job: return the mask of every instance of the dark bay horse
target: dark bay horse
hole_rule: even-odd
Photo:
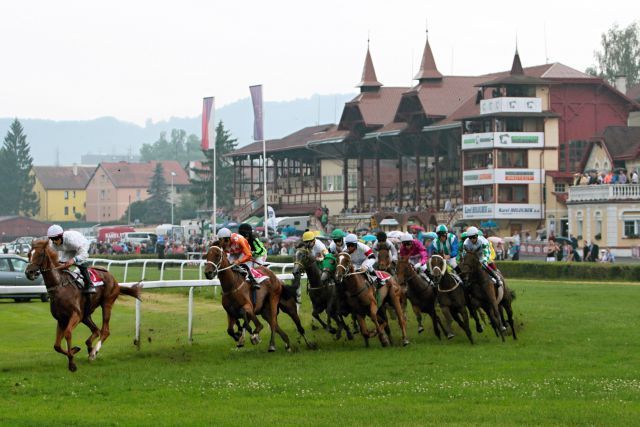
[[[245,280],[245,276],[234,269],[234,265],[230,263],[224,251],[221,247],[214,244],[209,249],[206,256],[205,277],[210,280],[217,276],[220,280],[221,286],[223,291],[222,304],[227,314],[228,322],[227,332],[237,343],[237,347],[244,347],[244,330],[248,331],[251,335],[252,344],[258,344],[260,340],[259,333],[264,327],[257,317],[259,313],[269,324],[271,333],[268,351],[272,352],[276,350],[275,343],[275,332],[279,335],[285,343],[286,350],[290,351],[291,347],[289,337],[280,327],[277,320],[277,314],[279,308],[289,315],[296,325],[298,331],[309,347],[312,347],[307,340],[297,312],[295,301],[295,291],[288,290],[272,271],[264,267],[259,267],[260,272],[267,275],[268,279],[262,283],[260,289],[256,290],[255,305],[251,300],[251,285]],[[255,329],[250,328],[249,321],[253,322]],[[233,330],[237,324],[238,330]],[[243,321],[241,326],[239,320]]]
[[[373,322],[382,345],[384,348],[390,344],[389,340],[384,330],[384,325],[378,317],[378,307],[374,289],[363,276],[361,272],[355,272],[350,255],[346,252],[340,252],[337,257],[337,266],[335,275],[336,281],[341,282],[345,288],[348,303],[352,311],[356,316],[359,325],[360,331],[365,341],[365,345],[369,347],[369,339],[376,333],[372,333],[368,330],[364,316],[369,316]]]
[[[516,332],[514,326],[513,314],[511,303],[514,298],[514,293],[507,286],[506,282],[500,287],[496,287],[489,275],[484,269],[480,262],[477,254],[469,252],[466,253],[460,266],[462,272],[463,280],[470,284],[470,290],[471,304],[475,307],[480,307],[488,316],[495,333],[499,337],[504,341],[504,332],[505,330],[503,316],[501,312],[504,308],[507,314],[507,320],[512,330],[513,338],[517,339]]]
[[[303,246],[299,246],[296,251],[293,273],[295,277],[302,270],[306,273],[308,282],[307,287],[313,309],[312,314],[313,318],[317,320],[324,329],[335,335],[338,340],[341,336],[342,330],[346,331],[348,339],[353,339],[351,332],[345,323],[338,311],[338,302],[335,282],[329,278],[323,279],[323,273],[319,267],[315,258],[309,249]],[[319,315],[326,311],[328,321],[326,324]],[[337,330],[333,329],[330,325],[332,319],[335,321],[338,328]],[[334,257],[328,254],[326,258],[330,257],[329,262],[335,262]]]
[[[82,321],[91,331],[91,335],[85,342],[89,356],[89,360],[94,360],[102,345],[110,335],[109,324],[113,305],[120,294],[131,296],[140,300],[141,285],[136,285],[130,288],[120,286],[111,273],[101,268],[93,268],[105,285],[96,287],[96,294],[85,294],[75,284],[75,280],[68,271],[60,269],[58,254],[49,244],[49,240],[37,240],[32,243],[32,250],[29,256],[29,263],[25,272],[27,278],[34,280],[39,274],[43,275],[44,281],[50,301],[50,310],[52,315],[57,321],[57,329],[54,350],[68,357],[68,369],[73,372],[78,370],[73,358],[80,348],[72,346],[72,333],[75,327]],[[91,318],[91,314],[95,311],[98,306],[102,308],[102,327],[98,328]],[[68,349],[62,349],[61,342],[65,337]],[[95,348],[92,342],[98,338]]]
[[[455,320],[464,331],[472,345],[474,343],[469,324],[469,316],[467,312],[466,301],[464,290],[449,272],[447,262],[443,256],[434,253],[429,259],[428,263],[428,267],[437,289],[437,299],[446,320],[444,326],[447,334],[447,338],[452,339],[454,335],[451,329],[451,319]]]
[[[440,326],[443,326],[436,312],[435,306],[437,297],[437,290],[423,279],[415,270],[409,261],[407,257],[402,257],[398,260],[397,271],[397,280],[401,283],[405,283],[408,289],[407,296],[418,321],[419,327],[418,331],[422,332],[424,329],[422,325],[422,317],[421,313],[427,313],[431,317],[435,335],[441,340]]]

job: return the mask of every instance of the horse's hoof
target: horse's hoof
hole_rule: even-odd
[[[289,346],[288,345],[285,349],[285,350],[287,353],[291,353],[292,352],[292,348]]]
[[[418,333],[421,333],[425,331],[423,330],[425,330],[423,326],[419,326],[418,329]]]
[[[275,345],[270,345],[268,349],[268,352],[275,352],[276,350],[276,349]]]
[[[236,346],[236,348],[242,348],[244,347],[244,343],[237,343]]]
[[[70,363],[68,369],[69,367],[69,371],[74,372],[78,371],[77,370],[77,367],[75,363]]]
[[[477,325],[476,327],[476,331],[479,333],[483,333],[484,329],[482,325]]]
[[[454,338],[455,336],[456,335],[452,333],[448,333],[447,335],[447,339],[450,340]]]
[[[500,328],[502,332],[506,332],[507,330],[508,329],[504,326],[500,326],[502,327]]]
[[[257,345],[260,341],[260,339],[259,335],[255,335],[255,334],[251,336],[251,342],[253,345]]]
[[[409,345],[410,342],[409,339],[405,338],[404,340],[403,338],[402,345],[405,346]]]
[[[381,342],[383,347],[388,347],[390,344],[390,342],[387,336],[386,335],[382,335],[381,338]]]
[[[76,346],[72,348],[71,353],[74,355],[78,353],[80,350],[81,352],[81,348],[77,346]]]

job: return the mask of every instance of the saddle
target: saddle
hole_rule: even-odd
[[[72,280],[73,284],[80,289],[84,289],[84,281],[81,273],[77,270],[64,270],[64,273],[68,274]],[[104,281],[100,277],[96,270],[109,271],[102,268],[92,268],[88,268],[89,274],[94,287],[96,287],[104,285]]]

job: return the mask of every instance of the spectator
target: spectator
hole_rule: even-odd
[[[555,240],[555,239],[550,237],[548,241],[547,247],[545,248],[546,256],[546,261],[549,262],[553,262],[557,261],[558,257],[558,252],[560,252],[560,249]]]
[[[627,182],[627,177],[624,171],[622,170],[620,170],[618,176],[618,183],[621,184],[626,184]]]
[[[615,257],[608,248],[606,248],[602,250],[602,254],[599,261],[603,263],[614,263],[615,261]]]
[[[639,177],[637,169],[635,170],[634,170],[631,176],[631,183],[634,184],[638,184],[639,182]]]
[[[586,262],[596,262],[599,257],[599,248],[597,244],[592,243],[585,239],[583,250],[583,260]]]

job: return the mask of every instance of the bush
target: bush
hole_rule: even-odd
[[[106,254],[95,254],[90,256],[90,259],[98,259],[121,260],[146,259],[157,259],[158,255],[153,253],[149,254],[137,254],[114,254],[110,255]],[[186,254],[165,254],[164,259],[187,259]]]
[[[509,261],[498,261],[496,264],[507,280],[510,278],[566,280],[587,280],[591,282],[596,281],[640,281],[640,265],[634,264],[604,264],[589,262],[556,262],[550,263],[538,261],[517,262]]]

